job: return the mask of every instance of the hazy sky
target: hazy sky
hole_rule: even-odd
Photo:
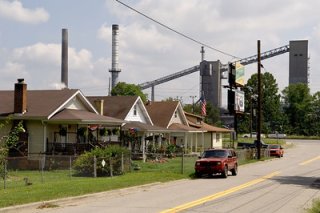
[[[118,24],[120,29],[119,34],[119,57],[120,67],[122,71],[119,76],[120,81],[137,84],[156,79],[199,64],[201,56],[200,51],[201,45],[191,41],[172,32],[136,13],[114,0],[97,0],[91,1],[67,0],[32,0],[18,1],[0,0],[0,90],[12,90],[17,78],[24,78],[30,89],[51,89],[59,87],[61,75],[61,28],[67,28],[69,36],[69,87],[80,89],[86,95],[106,95],[108,90],[111,64],[111,24]],[[261,40],[261,48],[262,52],[289,44],[289,40],[309,40],[310,87],[312,92],[320,91],[320,73],[320,19],[319,12],[320,0],[271,0],[267,1],[247,0],[122,0],[123,2],[174,29],[215,48],[241,58],[257,54],[257,40]],[[184,103],[191,103],[190,96],[199,96],[199,72],[192,74],[155,87],[156,100],[160,100],[170,97],[182,97]],[[265,68],[263,72],[267,71],[272,73],[275,77],[281,90],[288,85],[288,69],[289,53],[262,61]],[[209,61],[219,60],[224,64],[236,59],[205,47],[205,59]],[[257,64],[245,66],[247,80],[257,69]],[[143,92],[150,93],[150,88]]]

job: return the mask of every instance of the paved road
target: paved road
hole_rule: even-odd
[[[65,213],[75,212],[79,213],[90,212],[98,213],[107,212],[128,212],[132,213],[153,212],[214,212],[220,213],[227,212],[241,212],[245,213],[252,212],[264,213],[275,212],[280,213],[287,212],[294,213],[303,212],[304,209],[309,207],[314,198],[320,198],[320,141],[287,141],[293,143],[294,147],[286,150],[284,158],[251,164],[240,167],[238,176],[230,176],[226,179],[214,177],[210,177],[193,180],[184,180],[165,183],[152,184],[144,186],[118,190],[86,196],[56,201],[50,203],[58,205],[54,208],[36,209],[40,204],[35,204],[24,206],[23,208],[7,209],[6,212],[27,212]]]

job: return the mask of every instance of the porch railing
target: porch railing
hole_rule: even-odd
[[[84,153],[85,151],[89,151],[95,148],[96,147],[105,147],[114,144],[120,144],[120,142],[118,141],[110,141],[106,142],[100,141],[96,141],[98,142],[78,143],[71,143],[51,142],[47,142],[46,154],[51,155],[78,155]]]

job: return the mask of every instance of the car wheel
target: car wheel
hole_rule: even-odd
[[[236,167],[238,167],[236,163],[234,169],[231,170],[233,176],[236,176],[238,173],[238,168]]]
[[[199,178],[203,175],[201,173],[197,172],[195,172],[195,177]]]
[[[225,165],[224,170],[221,174],[221,175],[223,178],[227,178],[228,176],[228,167],[229,166]]]

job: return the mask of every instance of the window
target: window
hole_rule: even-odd
[[[178,116],[178,115],[177,111],[175,111],[174,116],[176,119]]]
[[[135,105],[133,111],[133,113],[136,117],[137,113],[137,105]]]

